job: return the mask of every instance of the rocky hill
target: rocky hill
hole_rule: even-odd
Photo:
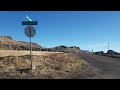
[[[112,55],[120,55],[120,53],[116,52],[113,50],[109,50],[108,49],[107,54]]]
[[[17,41],[12,39],[12,37],[8,36],[0,36],[0,50],[29,50],[30,48],[29,47],[30,43],[29,42]],[[36,43],[33,43],[32,41],[32,50],[35,51],[40,51],[42,47]]]
[[[113,50],[108,50],[107,53],[102,52],[104,51],[95,52],[96,55],[120,55],[120,53],[116,52]]]
[[[28,42],[21,41],[17,41],[13,39],[11,38],[13,37],[7,36],[0,36],[0,50],[30,50],[29,45],[30,47],[30,43]],[[32,41],[32,50],[35,51],[42,51],[57,52],[64,52],[69,53],[70,52],[71,53],[80,52],[80,48],[75,46],[68,47],[63,45],[51,48],[44,48],[36,43],[33,43]]]
[[[113,50],[108,50],[107,53],[102,52],[104,51],[95,52],[94,54],[99,55],[106,56],[114,58],[120,58],[120,53],[116,52]]]
[[[53,48],[43,48],[42,51],[48,51],[61,52],[71,53],[80,52],[80,48],[75,46],[68,47],[63,45],[62,46],[58,46]]]

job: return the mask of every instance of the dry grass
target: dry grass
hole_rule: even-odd
[[[9,56],[19,56],[26,55],[30,54],[30,51],[24,51],[10,50],[0,50],[0,57]],[[62,53],[64,52],[52,52],[40,51],[42,52],[38,51],[32,51],[32,55],[43,55],[55,53],[55,54],[59,53],[57,54]]]
[[[81,78],[83,78],[85,72],[86,75],[89,74],[89,71],[88,71],[90,67],[89,67],[88,63],[87,63],[83,60],[82,60],[74,55],[69,53],[60,53],[52,52],[54,53],[44,52],[33,52],[32,61],[33,59],[33,65],[36,67],[31,71],[26,71],[21,73],[17,71],[16,72],[16,68],[30,68],[30,64],[29,55],[26,55],[30,52],[24,51],[9,51],[5,52],[4,51],[0,51],[0,56],[1,54],[0,61],[0,78],[35,78],[52,79],[58,79],[71,78],[76,77],[76,72],[79,73],[79,77],[81,74]],[[1,53],[3,52],[4,52],[5,53]]]

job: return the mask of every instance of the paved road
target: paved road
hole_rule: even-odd
[[[104,56],[95,55],[83,53],[80,53],[79,56],[83,59],[87,61],[88,63],[94,67],[95,75],[92,77],[89,78],[102,79],[120,79],[120,59],[113,58]]]

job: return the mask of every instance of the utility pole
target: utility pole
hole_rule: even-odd
[[[109,50],[109,44],[111,43],[108,43],[108,52]]]

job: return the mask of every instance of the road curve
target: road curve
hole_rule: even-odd
[[[93,65],[95,75],[92,77],[89,78],[98,79],[120,79],[120,59],[114,58],[103,56],[96,55],[84,53],[82,52],[78,54],[80,55],[79,56],[83,59],[87,61],[92,67]]]

